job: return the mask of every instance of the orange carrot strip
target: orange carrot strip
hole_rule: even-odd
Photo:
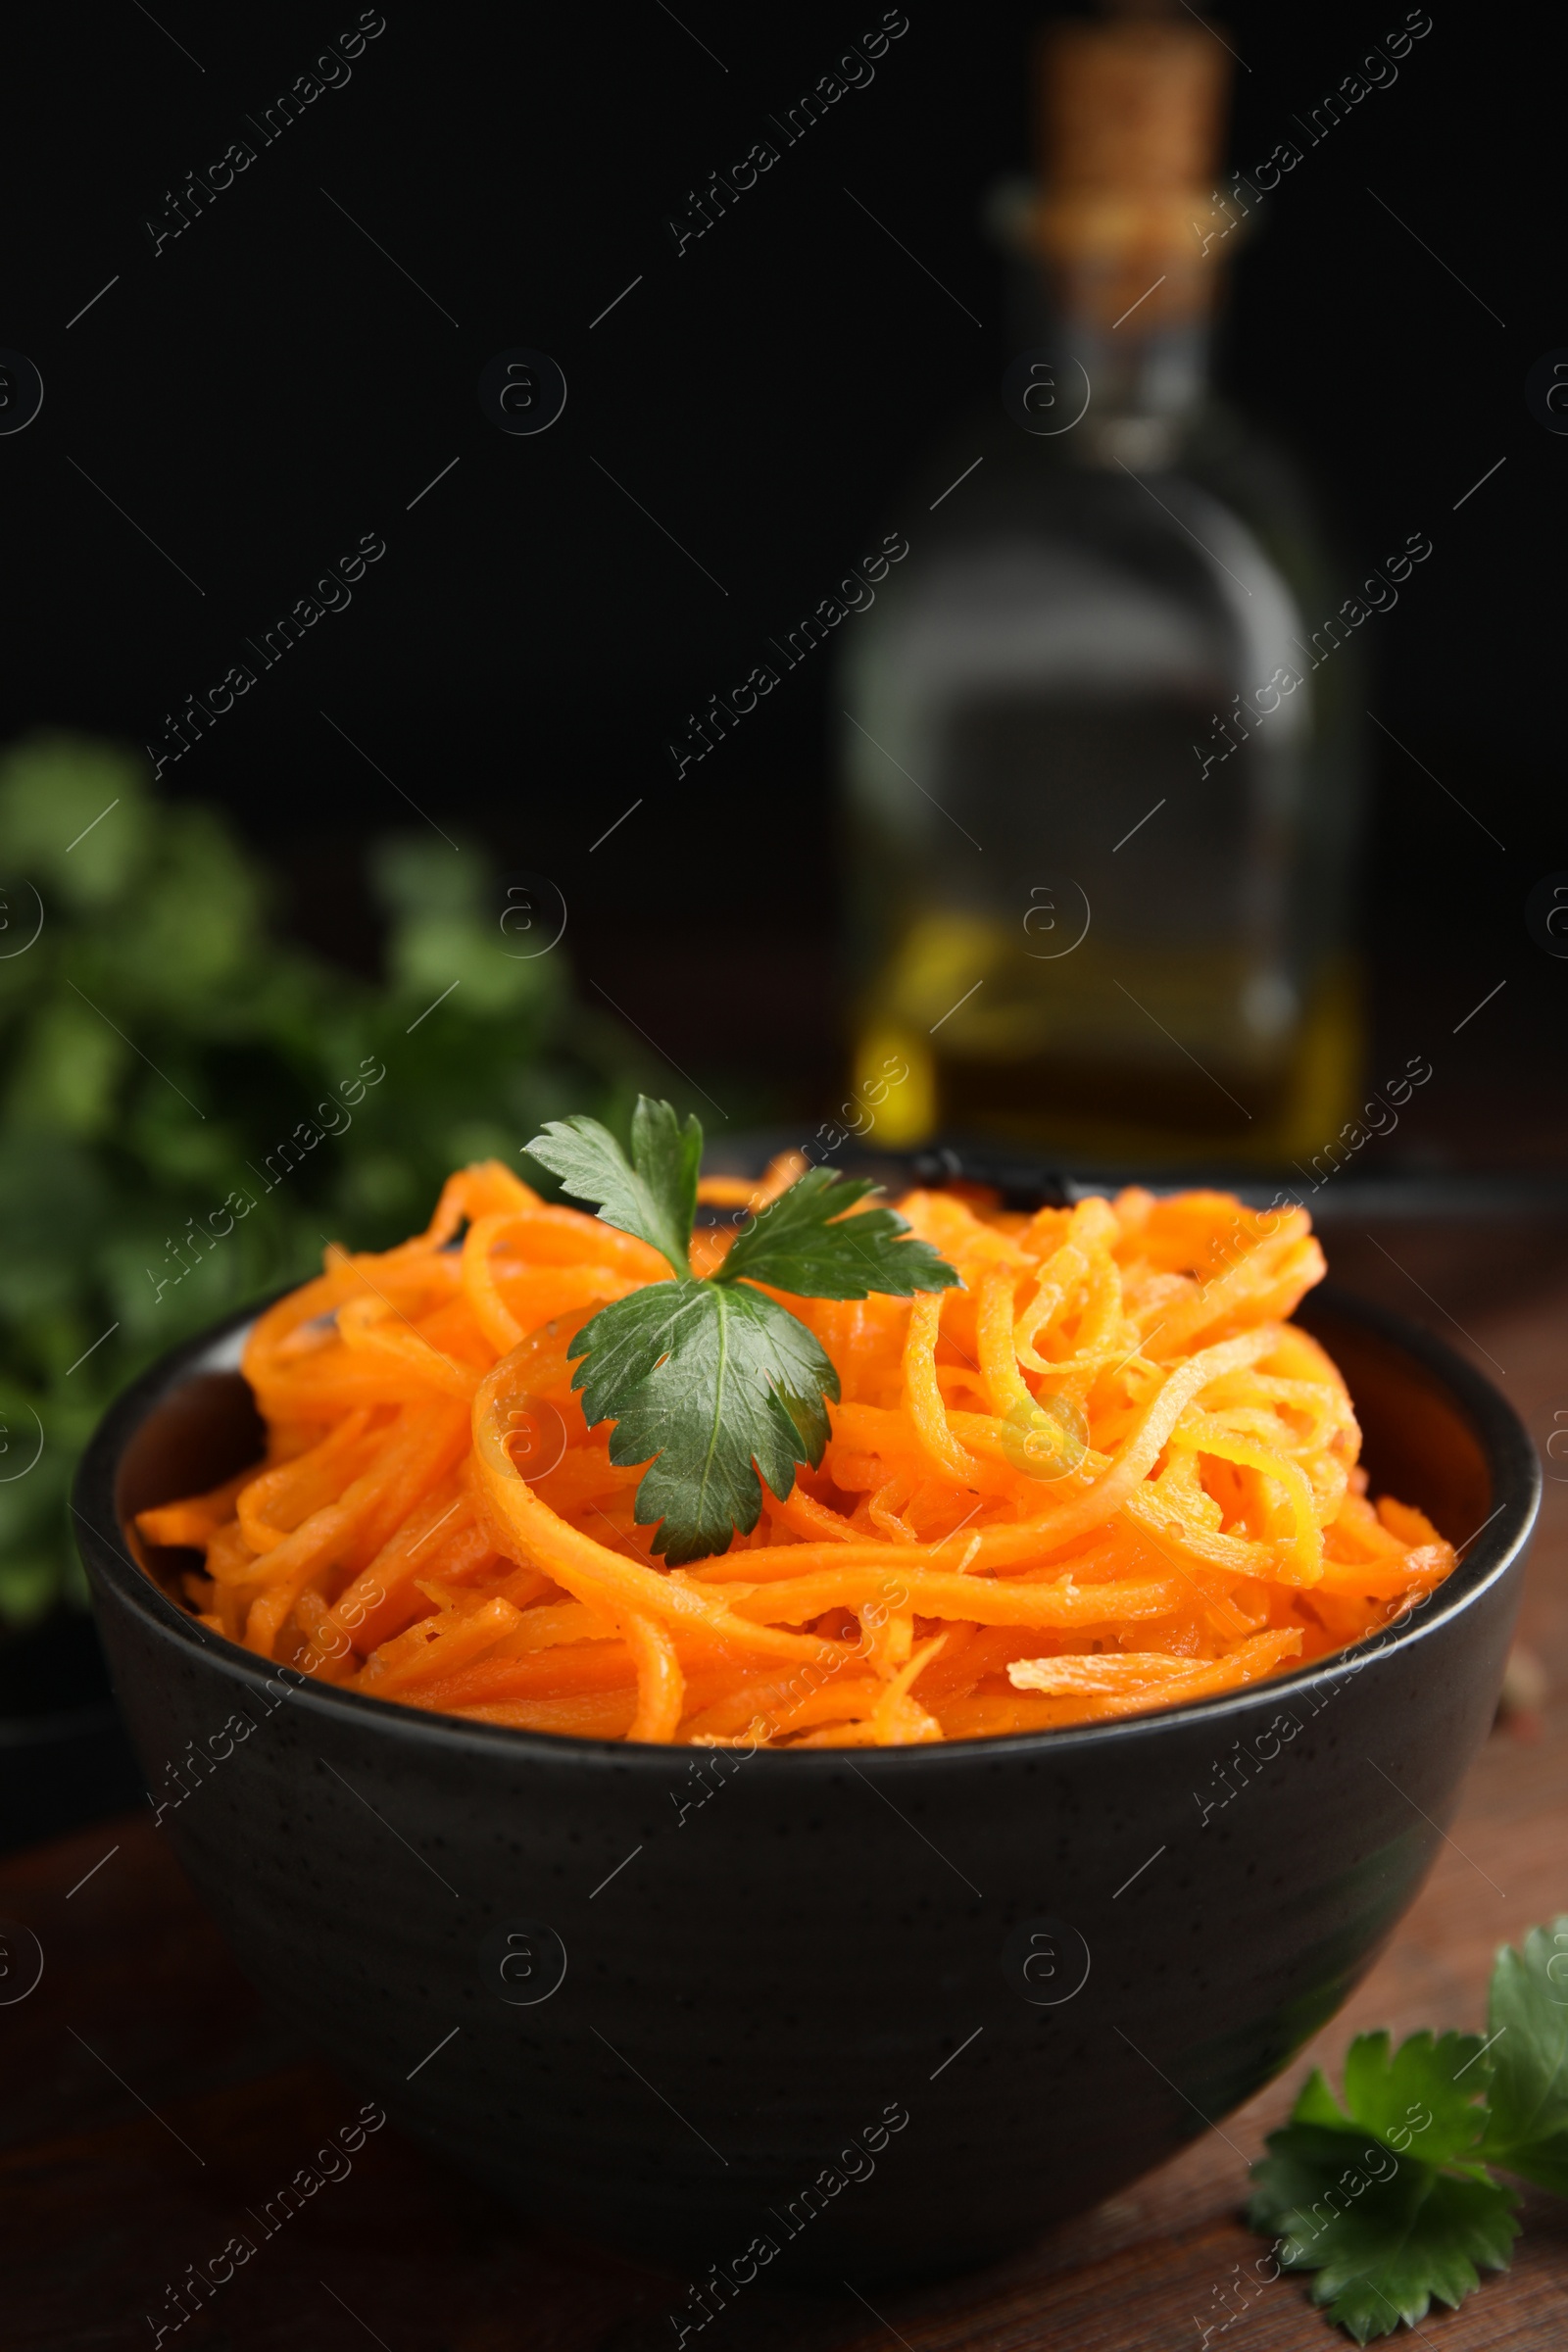
[[[185,1500],[139,1512],[136,1516],[137,1531],[150,1543],[162,1546],[203,1547],[233,1513],[238,1494],[256,1478],[254,1470],[246,1470],[205,1494]]]
[[[623,1622],[626,1640],[637,1668],[638,1708],[626,1735],[629,1741],[661,1742],[672,1740],[682,1713],[685,1684],[669,1629],[657,1618],[628,1614]]]
[[[611,1692],[564,1698],[504,1701],[466,1706],[453,1710],[460,1718],[521,1730],[596,1740],[625,1740],[636,1709],[635,1692],[628,1689],[625,1692]]]
[[[453,1673],[479,1656],[515,1628],[520,1613],[498,1595],[467,1613],[441,1612],[421,1620],[382,1647],[360,1674],[355,1687],[367,1695],[387,1696],[400,1694]]]

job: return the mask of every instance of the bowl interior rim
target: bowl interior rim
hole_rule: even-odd
[[[1140,1740],[1206,1720],[1220,1724],[1256,1706],[1261,1697],[1306,1691],[1356,1675],[1381,1654],[1418,1642],[1475,1603],[1519,1558],[1533,1532],[1543,1489],[1537,1450],[1512,1406],[1485,1376],[1435,1335],[1392,1310],[1326,1281],[1308,1294],[1306,1323],[1316,1309],[1365,1328],[1418,1364],[1446,1391],[1480,1446],[1498,1503],[1489,1520],[1459,1546],[1464,1557],[1411,1616],[1309,1664],[1213,1696],[1108,1721],[891,1748],[751,1751],[746,1760],[765,1770],[823,1778],[846,1768],[917,1773],[959,1762],[1069,1753],[1094,1744]],[[82,1456],[71,1494],[79,1546],[90,1537],[97,1564],[124,1601],[166,1638],[181,1642],[254,1688],[277,1685],[323,1715],[460,1752],[559,1764],[570,1759],[595,1768],[665,1773],[672,1757],[690,1758],[690,1748],[674,1743],[634,1743],[470,1722],[322,1684],[212,1634],[174,1605],[128,1552],[115,1502],[116,1476],[123,1447],[153,1409],[213,1364],[271,1300],[245,1305],[156,1360],[107,1410]]]

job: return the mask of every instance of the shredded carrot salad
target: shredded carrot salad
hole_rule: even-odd
[[[1139,1188],[1026,1216],[951,1193],[910,1193],[898,1209],[961,1273],[963,1289],[901,1299],[781,1299],[817,1334],[843,1384],[824,1459],[724,1552],[681,1571],[664,1568],[632,1514],[641,1470],[615,1468],[572,1390],[569,1343],[596,1306],[670,1274],[654,1249],[580,1210],[547,1203],[496,1161],[452,1176],[426,1232],[380,1255],[327,1249],[324,1272],[261,1315],[243,1365],[269,1432],[267,1462],[209,1494],[138,1514],[147,1543],[203,1551],[183,1590],[205,1627],[318,1680],[454,1717],[597,1739],[748,1747],[899,1745],[1100,1721],[1218,1694],[1353,1642],[1450,1573],[1455,1553],[1416,1508],[1368,1496],[1352,1404],[1334,1363],[1288,1316],[1326,1268],[1304,1209],[1254,1212],[1220,1192],[1157,1199]],[[710,1179],[708,1200],[761,1207],[799,1169],[779,1162],[762,1186]],[[715,1226],[694,1236],[693,1272],[711,1272],[733,1237]]]

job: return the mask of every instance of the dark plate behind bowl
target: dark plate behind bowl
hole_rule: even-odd
[[[36,1625],[0,1636],[0,1853],[48,1838],[136,1803],[141,1795],[140,1770],[113,1701],[109,1676],[97,1629],[87,1611],[61,1606]]]
[[[1300,1313],[1349,1377],[1376,1487],[1420,1504],[1466,1552],[1460,1568],[1406,1625],[1323,1664],[1220,1699],[1109,1725],[924,1748],[722,1758],[469,1726],[311,1684],[204,1633],[136,1563],[125,1525],[134,1509],[220,1481],[255,1453],[258,1426],[235,1371],[245,1317],[165,1359],[115,1406],[83,1460],[75,1507],[117,1690],[167,1836],[259,1988],[413,2133],[532,2213],[703,2278],[715,2263],[730,2280],[900,2277],[958,2268],[1008,2250],[1157,2164],[1269,2079],[1347,1997],[1418,1889],[1494,1709],[1540,1491],[1534,1451],[1510,1407],[1437,1341],[1378,1309],[1320,1291]],[[148,1561],[169,1582],[181,1554]]]

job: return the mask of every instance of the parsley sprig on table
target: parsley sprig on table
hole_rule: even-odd
[[[903,1298],[958,1285],[957,1272],[887,1207],[858,1208],[873,1184],[813,1167],[742,1228],[714,1275],[695,1278],[688,1261],[704,1135],[695,1115],[680,1125],[671,1104],[640,1096],[632,1121],[630,1160],[605,1126],[587,1115],[550,1123],[526,1149],[574,1199],[593,1204],[602,1220],[652,1245],[671,1266],[675,1280],[648,1285],[608,1305],[577,1331],[568,1346],[589,1425],[612,1420],[609,1456],[617,1466],[650,1465],[636,1492],[635,1520],[657,1527],[653,1545],[673,1567],[726,1549],[734,1532],[750,1533],[761,1512],[760,1475],[781,1499],[793,1489],[798,1463],[819,1464],[830,1433],[827,1404],[840,1398],[838,1374],[812,1331],[758,1284],[805,1297],[854,1300],[877,1293]]]
[[[1311,2297],[1360,2344],[1423,2319],[1434,2297],[1455,2308],[1480,2282],[1479,2270],[1507,2268],[1518,2230],[1515,2193],[1492,2177],[1492,2166],[1568,2197],[1568,1914],[1528,1934],[1521,1950],[1500,1948],[1491,1983],[1488,2035],[1417,2034],[1392,2052],[1387,2033],[1356,2036],[1346,2057],[1341,2104],[1319,2071],[1305,2084],[1287,2126],[1268,2137],[1269,2156],[1254,2167],[1250,2226],[1273,2235],[1282,2267],[1315,2272]]]

